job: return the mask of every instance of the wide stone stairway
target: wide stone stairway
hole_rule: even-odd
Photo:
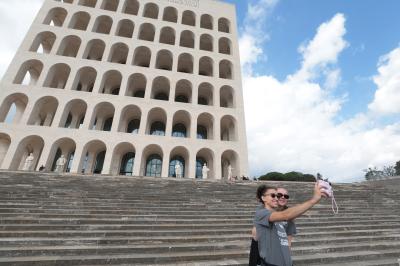
[[[0,175],[0,265],[237,265],[247,265],[253,214],[256,206],[255,191],[259,183],[249,181],[232,184],[226,182],[123,177],[60,175],[41,173],[12,173],[2,171]],[[397,265],[400,257],[400,179],[387,183],[383,181],[378,182],[335,185],[335,194],[340,210],[339,214],[333,215],[330,200],[324,200],[296,221],[298,233],[294,240],[292,250],[295,265]],[[291,195],[291,205],[311,197],[313,183],[283,183],[268,182],[274,185],[280,184],[288,189]]]

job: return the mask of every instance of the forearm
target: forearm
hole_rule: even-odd
[[[283,220],[291,220],[296,218],[300,216],[308,210],[312,208],[313,206],[319,202],[319,200],[315,198],[312,198],[303,203],[289,208],[279,213],[283,215],[285,219]]]

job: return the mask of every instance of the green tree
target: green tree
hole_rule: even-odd
[[[283,174],[279,172],[270,172],[266,174],[259,177],[259,180],[264,180],[279,181],[283,181],[284,179],[284,174]]]
[[[400,161],[397,161],[395,167],[395,175],[399,176],[400,174]]]

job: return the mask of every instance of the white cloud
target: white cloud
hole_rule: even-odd
[[[20,45],[34,18],[44,0],[20,0],[16,1],[0,0],[0,32],[2,36],[6,36],[8,37],[3,37],[0,43],[0,78],[2,77],[16,52],[16,50]]]
[[[382,115],[400,113],[400,46],[382,57],[379,61],[378,66],[378,73],[373,79],[378,88],[375,95],[373,102],[369,105],[369,109],[375,113]]]
[[[244,82],[244,95],[251,174],[256,175],[263,174],[270,171],[299,171],[310,173],[320,172],[335,181],[353,180],[362,178],[364,169],[369,165],[391,164],[400,158],[400,124],[391,125],[381,128],[374,128],[369,116],[365,114],[358,114],[353,118],[340,123],[335,122],[344,101],[342,97],[334,97],[332,91],[337,86],[341,79],[340,75],[341,71],[336,65],[340,54],[348,45],[344,38],[345,32],[345,18],[343,14],[337,14],[330,20],[321,25],[313,39],[299,49],[303,57],[301,68],[282,82],[271,76],[252,76],[250,71],[245,71]],[[324,76],[323,86],[314,80]]]

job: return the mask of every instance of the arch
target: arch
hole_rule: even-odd
[[[136,150],[133,144],[126,142],[122,142],[115,146],[112,157],[111,162],[110,174],[115,175],[123,175],[132,176],[133,174],[133,170],[135,158]]]
[[[149,23],[144,23],[140,26],[139,35],[139,40],[151,41],[152,42],[154,41],[155,31],[155,26]]]
[[[239,177],[241,172],[240,167],[238,154],[235,151],[231,150],[227,150],[222,153],[221,158],[221,173],[222,179],[228,180],[228,168],[230,164],[232,168],[232,176],[235,177]]]
[[[119,0],[103,0],[102,4],[100,8],[106,10],[111,11],[115,11],[113,12],[117,11],[119,3]]]
[[[161,177],[162,173],[163,152],[161,147],[160,146],[155,144],[151,144],[144,148],[142,156],[140,171],[141,176],[146,176]]]
[[[221,60],[219,64],[219,76],[220,78],[229,79],[233,79],[233,67],[231,62],[227,60]]]
[[[163,27],[161,30],[160,35],[159,42],[162,43],[166,44],[175,45],[175,31],[173,28],[169,27]]]
[[[181,32],[180,39],[180,46],[190,48],[194,48],[195,41],[194,38],[194,33],[188,30],[185,30]]]
[[[209,76],[213,76],[213,61],[210,57],[204,56],[200,58],[199,63],[199,75]]]
[[[124,20],[119,21],[116,32],[116,35],[121,37],[132,38],[134,30],[134,25],[133,21],[126,19],[122,19]]]
[[[43,86],[52,88],[65,89],[65,86],[68,80],[70,73],[70,68],[67,64],[61,63],[59,63],[54,65],[48,70],[47,76]]]
[[[235,107],[235,102],[234,91],[232,87],[226,85],[220,88],[220,107],[224,107],[233,108]]]
[[[44,140],[39,136],[35,135],[31,135],[26,137],[20,141],[12,159],[11,166],[10,164],[9,170],[20,170],[33,171],[37,168],[37,164],[40,156],[42,152],[44,144]],[[29,164],[25,164],[26,158],[32,153],[33,157],[33,161]]]
[[[90,20],[90,16],[89,13],[81,11],[74,14],[71,19],[68,27],[72,29],[81,30],[86,31]]]
[[[159,69],[167,70],[171,71],[172,70],[173,60],[173,56],[171,51],[163,49],[165,50],[161,50],[157,53],[156,62],[156,68]]]
[[[169,100],[170,88],[170,81],[165,77],[157,77],[153,80],[151,94],[151,99],[163,100],[167,101]]]
[[[88,92],[92,92],[96,79],[97,75],[97,71],[94,68],[90,67],[81,67],[83,68],[79,69],[76,75],[72,88],[72,90]]]
[[[209,170],[208,175],[208,179],[215,179],[215,169],[214,158],[215,156],[213,151],[207,148],[204,148],[199,150],[196,154],[196,178],[198,179],[202,179],[202,167],[201,162],[202,164],[206,163]]]
[[[142,46],[138,47],[137,47],[134,52],[133,60],[132,64],[136,66],[147,67],[151,66],[150,65],[151,55],[151,51],[148,47]]]
[[[165,132],[167,119],[167,115],[165,110],[161,108],[157,107],[150,110],[147,117],[146,134],[149,135],[154,135],[165,136]]]
[[[183,79],[184,80],[180,80],[176,83],[175,94],[175,102],[190,103],[192,102],[192,84],[189,80]]]
[[[11,143],[11,139],[9,135],[4,133],[0,133],[0,169],[2,164],[2,163],[4,159],[5,158],[8,151],[8,149]]]
[[[221,140],[224,141],[237,141],[237,123],[235,118],[229,115],[226,115],[221,118],[220,126],[221,134]]]
[[[218,23],[218,31],[221,32],[230,33],[230,21],[226,18],[219,18]]]
[[[21,93],[15,93],[6,97],[3,101],[0,107],[0,123],[8,123],[15,124],[19,123],[25,110],[28,103],[28,98],[25,94]]]
[[[178,65],[177,70],[178,72],[189,73],[193,73],[193,57],[192,55],[187,53],[182,53],[184,54],[180,54],[178,58]]]
[[[121,132],[133,134],[138,134],[140,125],[141,117],[142,113],[140,108],[138,106],[134,105],[129,105],[127,106],[126,106],[122,109],[119,123],[118,127],[118,131]]]
[[[119,95],[122,79],[122,75],[119,71],[115,70],[111,70],[106,72],[103,76],[103,77],[100,88],[100,93],[106,94]]]
[[[47,159],[45,165],[45,169],[50,169],[48,170],[55,171],[56,169],[56,163],[59,158],[63,155],[66,160],[66,163],[62,169],[59,169],[60,172],[69,172],[71,168],[74,157],[76,146],[76,145],[75,141],[69,138],[62,138],[53,143],[53,144],[51,148]]]
[[[32,86],[36,84],[42,72],[43,68],[43,64],[41,61],[37,60],[28,60],[22,64],[15,77],[13,83],[16,84],[28,85]]]
[[[92,30],[94,32],[104,34],[109,34],[113,23],[113,21],[111,17],[103,15],[104,16],[101,16],[97,17]]]
[[[210,139],[210,140],[214,139],[214,118],[211,114],[207,113],[203,113],[199,115],[197,119],[197,139]],[[207,131],[205,132],[204,133],[204,128]],[[206,135],[203,134],[206,133]]]
[[[28,120],[28,125],[46,126],[50,127],[52,124],[54,116],[58,107],[58,102],[56,98],[51,96],[45,96],[36,101],[36,102]]]
[[[189,162],[190,162],[189,157],[189,152],[186,148],[182,146],[180,146],[173,148],[174,149],[170,152],[169,161],[169,167],[168,176],[172,177],[176,177],[175,169],[175,165],[178,163],[181,167],[182,174],[182,178],[190,176],[189,175],[189,171],[190,167]]]
[[[158,19],[158,17],[159,9],[157,5],[153,3],[148,3],[144,6],[143,17]]]
[[[176,8],[170,6],[165,8],[164,7],[163,20],[163,21],[174,22],[172,23],[177,23],[178,16],[178,12]]]
[[[123,43],[115,43],[111,48],[111,49],[108,61],[114,63],[122,64],[126,64],[127,59],[129,51],[129,49],[127,45]]]
[[[212,30],[213,28],[213,17],[211,15],[207,14],[203,14],[201,17],[200,28],[203,28]]]
[[[212,53],[213,49],[213,39],[211,35],[207,34],[202,34],[200,37],[200,50],[211,51]]]
[[[223,37],[219,39],[219,53],[231,55],[231,42],[228,38],[224,37]]]
[[[137,0],[125,0],[125,2],[124,6],[122,10],[122,13],[133,15],[137,15],[138,13],[139,8],[139,4]]]
[[[191,137],[190,133],[191,123],[191,118],[190,114],[186,111],[181,110],[174,113],[173,117],[173,121],[172,136],[175,137],[189,138]]]
[[[93,111],[93,114],[90,123],[90,127],[88,127],[92,130],[107,131],[111,131],[115,110],[114,106],[110,103],[106,102],[103,102],[96,105]]]
[[[97,140],[92,140],[85,145],[82,151],[79,164],[78,171],[79,172],[87,174],[101,174],[103,169],[104,160],[107,150],[106,146],[103,141]]]
[[[66,9],[59,7],[55,7],[49,11],[43,23],[47,25],[53,26],[62,27],[66,17],[68,13],[67,13]]]
[[[208,105],[212,106],[213,104],[213,94],[214,88],[210,83],[204,82],[205,83],[201,83],[198,88],[198,104],[203,105]]]
[[[81,40],[79,37],[72,35],[66,37],[62,40],[58,50],[57,55],[72,57],[76,57],[78,53],[81,44]]]
[[[80,5],[88,7],[92,7],[92,8],[96,7],[97,1],[98,0],[80,0],[78,3],[78,5]]]
[[[87,109],[87,105],[86,102],[80,99],[75,99],[70,101],[65,105],[65,107],[63,113],[60,120],[59,127],[75,129],[79,129],[83,124]]]
[[[29,51],[34,52],[46,54],[50,53],[54,44],[56,39],[56,35],[52,32],[48,31],[44,32],[42,32],[37,35],[34,40],[29,50]]]
[[[135,73],[130,76],[128,80],[128,85],[125,96],[129,96],[133,97],[144,98],[147,84],[147,80],[145,76],[144,75],[139,73]]]
[[[185,10],[182,15],[182,24],[184,25],[195,26],[196,24],[196,16],[194,12],[189,10]]]
[[[105,44],[104,41],[98,39],[94,39],[90,41],[89,41],[87,45],[84,53],[83,56],[84,59],[92,60],[101,61],[104,53],[105,48]]]

